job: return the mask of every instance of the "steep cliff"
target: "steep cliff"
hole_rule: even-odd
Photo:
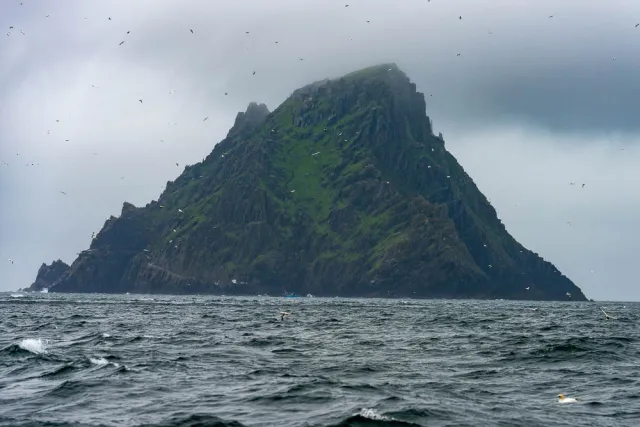
[[[386,64],[358,71],[338,79],[320,81],[297,90],[271,114],[264,105],[251,104],[246,113],[239,113],[234,127],[203,162],[186,168],[176,182],[170,182],[159,199],[140,209],[126,203],[119,218],[110,218],[87,250],[71,266],[68,273],[52,287],[58,292],[247,293],[281,293],[283,289],[316,295],[534,299],[567,300],[568,291],[574,300],[586,300],[581,291],[551,264],[523,247],[509,235],[494,209],[451,154],[446,151],[442,137],[434,137],[423,96],[395,64]]]

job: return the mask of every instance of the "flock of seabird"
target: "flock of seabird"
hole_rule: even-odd
[[[570,402],[575,401],[575,399],[567,398],[562,395],[559,395],[559,402]],[[612,319],[617,319],[608,314],[601,308],[607,320]],[[289,315],[292,313],[284,312],[280,312],[281,320],[284,320],[284,317]],[[15,26],[10,26],[6,36],[11,36],[11,30],[13,30]],[[128,41],[123,40],[119,43],[119,47],[123,45]],[[190,27],[189,31],[191,34],[195,34],[194,30]],[[60,191],[61,194],[66,196],[68,194],[64,191]],[[571,298],[571,293],[567,292],[566,294],[569,299]],[[458,15],[458,21],[463,19],[462,15]],[[571,182],[570,185],[575,187],[576,183],[575,182]],[[8,166],[10,165],[8,163],[3,161],[3,165]],[[639,28],[640,23],[635,24],[635,28]],[[23,30],[19,30],[22,35],[26,35]],[[143,99],[137,99],[142,105],[143,103]],[[206,121],[210,117],[206,116],[202,121]],[[14,260],[9,259],[10,264],[14,264]],[[549,19],[554,18],[555,15],[549,15]],[[585,183],[582,183],[580,187],[585,188]],[[526,291],[530,291],[530,286],[525,288]],[[175,93],[175,90],[173,90],[168,93],[171,94]],[[320,153],[318,152],[312,154],[312,157]],[[100,88],[97,86],[91,85],[92,88]],[[571,226],[571,221],[567,221],[566,223]],[[109,15],[108,20],[112,22],[112,19]],[[255,69],[252,73],[252,76],[256,74]],[[461,54],[457,52],[456,56],[461,56]],[[299,58],[300,62],[304,60],[304,58]],[[65,142],[69,142],[70,140],[66,138]],[[130,35],[130,30],[125,33]],[[95,233],[93,233],[92,238],[95,238]],[[349,4],[345,4],[345,7],[349,7]],[[366,23],[370,23],[370,20],[366,20]],[[245,34],[249,34],[249,31],[245,31]],[[279,41],[275,41],[275,45],[279,43]],[[229,95],[226,91],[223,95]],[[493,34],[493,32],[489,31],[489,34]],[[177,162],[175,166],[180,166]],[[21,1],[20,6],[24,5]],[[44,17],[49,18],[48,14]],[[51,133],[48,129],[47,134]],[[55,121],[59,123],[59,119]],[[179,209],[179,213],[183,211]],[[617,59],[614,56],[613,60]],[[36,164],[31,163],[32,166]],[[431,0],[426,0],[429,2]],[[19,155],[20,153],[16,154]]]

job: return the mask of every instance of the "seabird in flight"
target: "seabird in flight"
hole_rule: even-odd
[[[601,308],[601,311],[604,313],[606,321],[607,320],[611,320],[611,319],[615,320],[618,319],[614,317],[609,315],[609,314],[604,311],[605,310]]]
[[[291,313],[281,311],[279,314],[281,315],[281,321],[283,321],[285,316],[287,316],[291,314]]]

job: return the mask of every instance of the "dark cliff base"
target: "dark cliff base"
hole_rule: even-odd
[[[245,113],[238,113],[234,127],[203,162],[186,168],[176,182],[169,182],[160,198],[141,208],[125,203],[120,217],[109,218],[90,246],[69,268],[59,270],[55,283],[39,274],[33,289],[48,283],[55,292],[260,294],[281,295],[283,287],[302,295],[364,297],[466,298],[557,300],[587,300],[579,288],[547,261],[523,247],[510,236],[491,205],[446,148],[442,136],[434,136],[423,96],[393,63],[354,72],[339,79],[317,82],[296,91],[271,114],[265,106],[252,103]]]

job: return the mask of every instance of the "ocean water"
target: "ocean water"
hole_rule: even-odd
[[[631,303],[543,303],[539,302],[353,299],[118,295],[0,294],[0,426],[27,426],[369,426],[640,426],[640,305]],[[580,400],[574,404],[559,404],[556,397],[560,392]],[[605,320],[601,306],[617,319]],[[281,322],[279,314],[282,309],[292,313]]]

